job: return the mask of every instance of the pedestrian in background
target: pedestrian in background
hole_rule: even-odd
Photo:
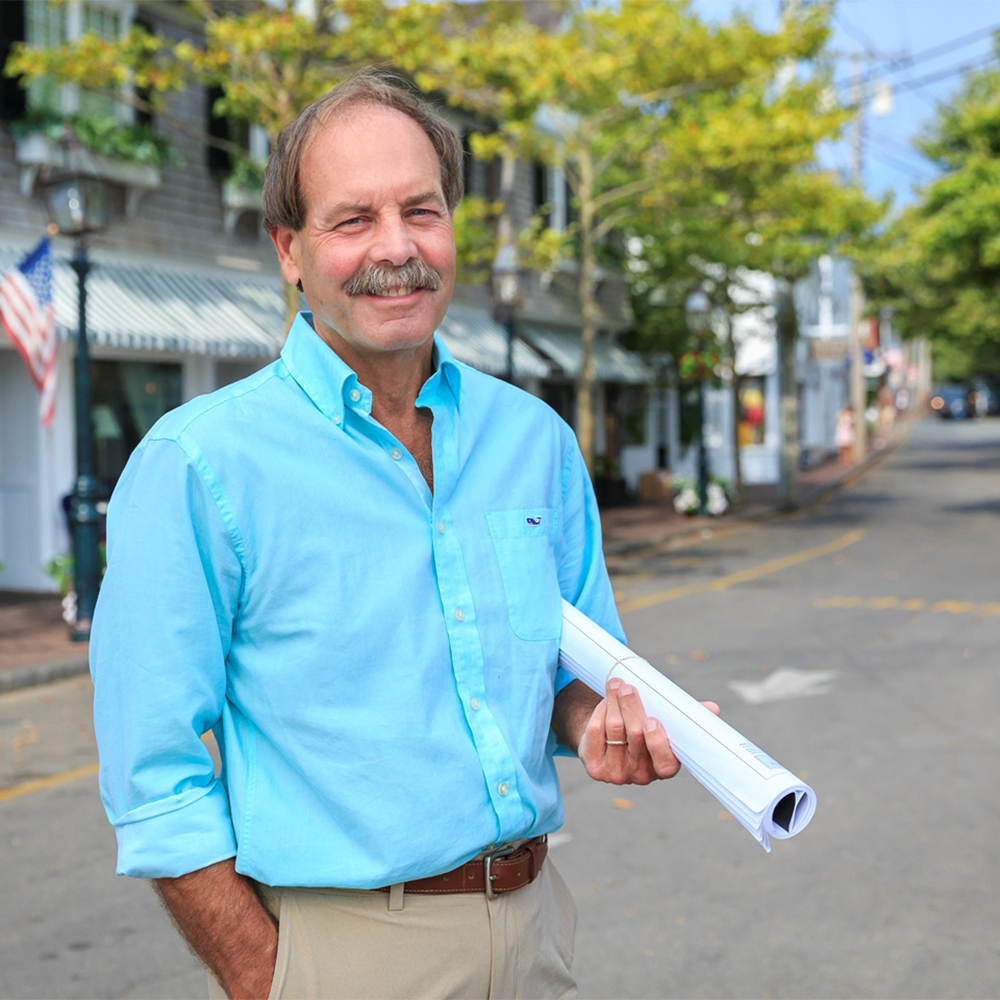
[[[839,457],[840,465],[852,465],[856,423],[853,408],[850,404],[845,404],[837,413],[835,419],[835,429],[834,438]]]

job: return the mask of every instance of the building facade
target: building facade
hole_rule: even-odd
[[[108,496],[138,440],[165,411],[198,394],[214,390],[272,361],[281,349],[285,320],[283,285],[271,242],[262,228],[260,194],[237,162],[204,142],[204,134],[222,136],[244,146],[249,163],[266,159],[267,141],[260,129],[214,117],[215,93],[195,86],[171,96],[162,116],[138,115],[128,102],[40,80],[25,91],[6,80],[0,92],[0,273],[9,270],[45,233],[48,221],[38,195],[38,175],[50,155],[59,120],[73,114],[123,130],[142,125],[170,144],[167,159],[93,155],[89,160],[110,186],[112,224],[89,244],[94,270],[88,280],[88,326],[92,371],[92,418],[102,496]],[[49,429],[39,426],[37,393],[14,346],[0,336],[0,575],[0,590],[49,590],[54,587],[43,566],[70,548],[65,507],[75,479],[74,374],[78,282],[69,265],[72,243],[57,237],[53,242],[60,378],[54,422]],[[513,352],[514,378],[573,422],[580,355],[576,273],[571,260],[550,277],[528,276]],[[0,62],[16,40],[50,47],[91,30],[112,38],[137,22],[161,37],[199,41],[200,25],[181,4],[74,0],[6,0],[0,6]],[[623,456],[635,479],[647,446],[621,433],[619,412],[634,407],[650,374],[640,361],[617,346],[614,339],[629,323],[622,275],[607,274],[599,292],[602,320],[598,351],[597,452]],[[440,333],[457,359],[500,377],[507,372],[508,332],[496,322],[486,284],[460,284]],[[512,208],[515,226],[524,226],[544,201],[556,219],[567,225],[572,209],[562,176],[529,163],[517,164]],[[466,159],[468,193],[496,198],[497,166]],[[448,111],[465,137],[475,125]]]

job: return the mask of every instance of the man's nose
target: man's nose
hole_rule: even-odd
[[[376,233],[376,239],[371,249],[371,256],[374,261],[388,263],[394,266],[401,266],[417,255],[416,247],[405,220],[399,217],[395,217],[381,220]]]

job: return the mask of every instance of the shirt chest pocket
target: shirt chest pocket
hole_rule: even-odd
[[[561,633],[561,597],[553,547],[558,529],[559,511],[550,507],[489,512],[486,516],[500,571],[511,628],[520,639],[535,641],[559,639]]]

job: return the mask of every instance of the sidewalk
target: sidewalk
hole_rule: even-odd
[[[84,673],[87,669],[87,642],[71,642],[58,595],[0,592],[0,693]],[[698,537],[702,531],[777,516],[777,488],[772,485],[746,487],[743,503],[735,510],[719,518],[679,515],[670,504],[637,504],[604,510],[601,515],[605,552],[610,562],[675,538]],[[832,461],[800,474],[800,507],[807,507],[862,474],[892,451],[907,433],[905,423],[884,446],[872,451],[863,463],[845,468]]]

